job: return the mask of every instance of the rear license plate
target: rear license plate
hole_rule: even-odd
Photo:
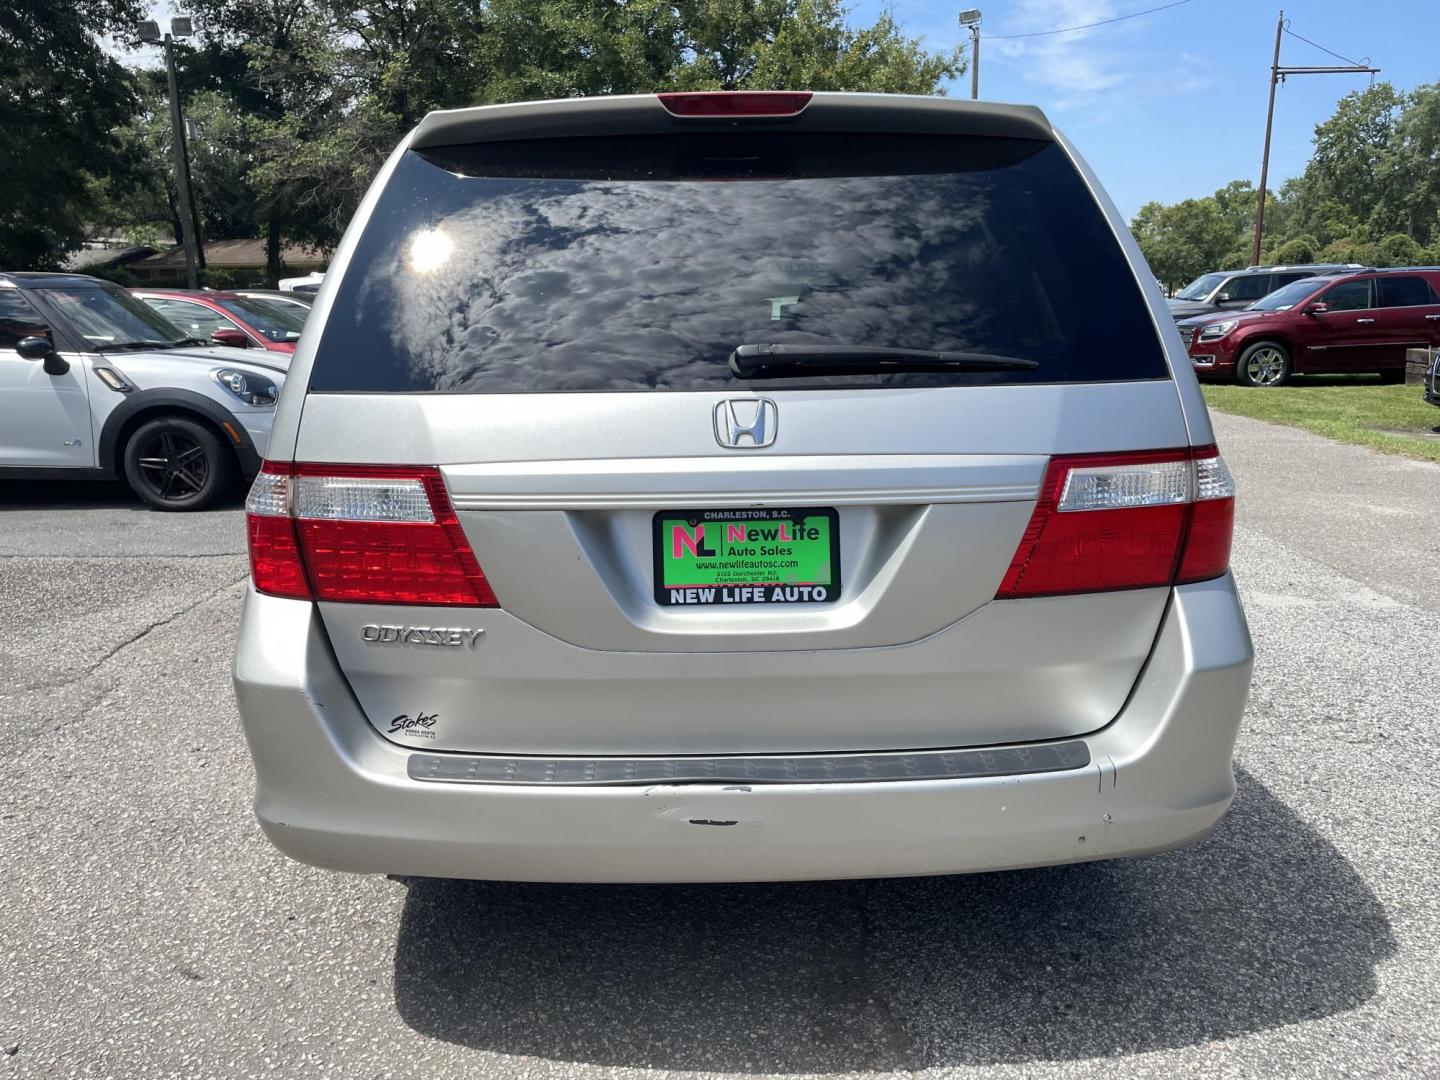
[[[665,607],[747,604],[833,603],[840,597],[838,514],[833,508],[796,509],[679,510],[658,512],[653,520],[655,590],[656,602]]]

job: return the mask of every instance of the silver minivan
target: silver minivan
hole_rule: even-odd
[[[1207,836],[1233,799],[1232,755],[1253,655],[1229,566],[1235,491],[1172,319],[1122,220],[1076,153],[1037,109],[890,95],[736,92],[641,95],[486,107],[429,114],[385,163],[336,254],[297,352],[246,516],[253,574],[239,633],[234,682],[257,776],[257,813],[268,838],[293,858],[338,870],[508,880],[649,882],[814,879],[979,871],[1161,853]]]

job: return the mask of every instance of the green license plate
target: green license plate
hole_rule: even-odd
[[[758,605],[835,602],[840,596],[838,514],[833,508],[799,509],[679,510],[658,512],[654,518],[654,564],[656,601],[664,608],[740,604]]]

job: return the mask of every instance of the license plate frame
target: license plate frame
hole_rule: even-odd
[[[834,604],[841,596],[839,516],[835,507],[779,507],[775,508],[723,508],[662,510],[652,517],[653,584],[656,603],[669,611],[698,607],[776,607],[800,604]],[[789,555],[762,552],[788,545],[807,546],[823,541],[795,534],[801,530],[821,529],[828,544],[828,559],[823,551],[796,551]],[[704,537],[695,527],[712,524],[726,532],[724,537]],[[676,539],[665,526],[684,523],[688,538]],[[715,563],[742,561],[761,564],[753,567],[706,565],[712,557]],[[746,528],[746,540],[733,539],[728,525]],[[670,557],[671,540],[683,554],[679,559]],[[747,539],[752,528],[762,531],[760,539]],[[702,575],[700,580],[680,581],[681,570],[687,578]],[[794,562],[795,566],[782,569],[781,562]],[[737,550],[754,549],[747,554],[731,554]],[[704,548],[714,552],[713,556],[702,555]],[[718,539],[722,547],[708,547]],[[710,575],[732,578],[719,581]],[[667,570],[678,571],[667,579]],[[762,536],[773,531],[776,537]]]

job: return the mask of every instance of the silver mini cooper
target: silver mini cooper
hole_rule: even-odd
[[[257,814],[268,837],[289,856],[337,870],[513,880],[651,882],[811,879],[978,871],[1150,854],[1200,840],[1217,824],[1235,792],[1232,757],[1253,655],[1229,566],[1235,492],[1174,324],[1124,224],[1076,153],[1037,109],[904,96],[745,92],[643,95],[486,107],[430,114],[387,160],[338,250],[297,353],[247,509],[252,578],[239,635],[234,681],[257,776]]]

